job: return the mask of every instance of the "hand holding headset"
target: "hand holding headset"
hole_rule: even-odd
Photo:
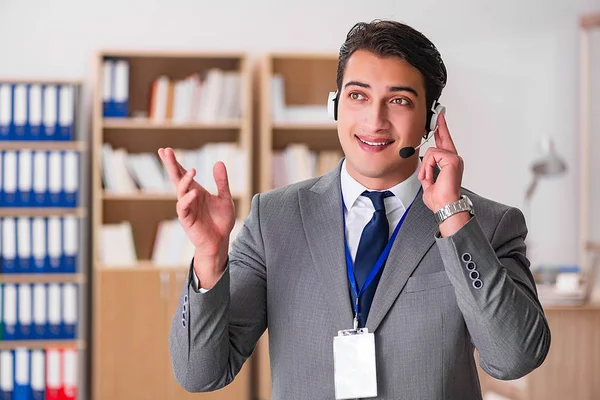
[[[427,127],[429,132],[423,137],[426,140],[416,147],[405,147],[400,150],[399,155],[405,159],[414,155],[418,149],[424,145],[433,135],[438,128],[438,115],[446,113],[446,107],[442,105],[435,99],[429,112],[427,118],[429,122]],[[337,121],[338,95],[338,91],[329,93],[327,105],[329,115],[332,119]]]

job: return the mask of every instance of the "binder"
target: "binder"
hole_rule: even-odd
[[[32,268],[35,273],[44,273],[50,269],[49,266],[47,254],[47,222],[45,218],[41,217],[34,217],[32,220]]]
[[[42,115],[43,107],[43,89],[41,84],[31,84],[29,87],[29,107],[28,109],[29,113],[28,117],[29,121],[29,140],[37,141],[42,140],[42,123],[43,113]]]
[[[32,249],[31,242],[32,236],[31,219],[27,217],[17,217],[17,263],[16,272],[21,273],[30,273],[33,271],[32,258]]]
[[[2,273],[6,274],[17,273],[17,245],[16,240],[17,236],[16,219],[12,217],[8,217],[2,219],[2,244],[1,248],[2,254],[1,260],[2,264]]]
[[[113,94],[114,109],[113,110],[113,117],[128,117],[129,101],[129,63],[125,60],[116,60],[114,65]]]
[[[17,152],[13,150],[5,150],[3,158],[4,163],[3,168],[3,180],[4,198],[3,207],[16,207],[18,198],[17,196],[18,182],[18,161]]]
[[[109,59],[105,59],[103,62],[102,72],[103,76],[103,89],[102,93],[103,101],[103,117],[110,117],[112,114],[112,104],[113,92],[112,87],[114,62]]]
[[[0,207],[4,207],[4,172],[3,174],[4,166],[4,151],[0,150]]]
[[[13,115],[12,102],[12,85],[5,83],[0,83],[0,140],[11,140],[11,128]]]
[[[60,217],[57,216],[47,217],[47,243],[48,267],[46,271],[48,273],[62,273],[61,262],[63,245],[62,247],[62,222]]]
[[[31,350],[31,374],[30,378],[31,388],[31,398],[34,400],[44,400],[45,396],[45,352],[42,350]]]
[[[67,339],[74,340],[77,335],[78,306],[77,289],[76,285],[72,283],[65,283],[62,287],[63,292],[62,303],[63,308],[62,316],[63,328],[62,339]]]
[[[61,288],[60,284],[53,283],[47,285],[48,298],[48,316],[47,334],[46,339],[60,339],[63,331],[62,325],[61,306]]]
[[[61,400],[74,400],[77,398],[78,390],[77,379],[78,381],[77,369],[77,350],[73,348],[65,348],[62,352],[62,383]]]
[[[17,340],[31,340],[33,335],[32,324],[32,314],[33,310],[32,303],[32,292],[30,284],[20,284],[17,286],[18,294],[17,306],[18,312],[18,324]]]
[[[48,304],[47,288],[45,284],[33,284],[33,289],[33,340],[43,340],[48,338],[47,330],[48,320],[47,316]]]
[[[52,207],[59,207],[61,204],[61,199],[62,197],[61,192],[63,188],[62,179],[62,151],[50,151],[48,154],[48,187],[49,201],[47,206]]]
[[[61,355],[60,349],[55,348],[48,348],[46,351],[46,400],[60,400],[60,393],[62,390]]]
[[[59,131],[58,140],[69,141],[73,139],[75,115],[75,89],[73,85],[61,85],[59,91],[59,119]]]
[[[44,85],[43,102],[43,131],[42,140],[57,140],[58,116],[58,90],[56,85]]]
[[[11,136],[11,140],[23,141],[29,139],[28,116],[28,85],[24,84],[17,84],[13,86],[13,131]]]
[[[18,329],[17,310],[17,289],[15,284],[4,284],[3,291],[3,307],[4,305],[3,316],[4,321],[3,328],[3,340],[9,341],[10,340],[17,340]]]
[[[14,350],[15,361],[14,388],[13,400],[30,400],[31,396],[30,375],[30,351],[25,348],[19,348]]]
[[[77,269],[78,261],[79,243],[78,220],[75,216],[70,215],[63,217],[63,252],[62,269],[64,273],[75,273]]]
[[[65,151],[63,154],[64,158],[63,175],[63,191],[64,197],[61,202],[63,207],[75,207],[78,205],[79,183],[79,154],[74,151]]]
[[[18,168],[17,172],[18,180],[18,189],[17,187],[18,198],[16,204],[22,207],[27,207],[31,206],[33,195],[33,154],[31,150],[23,149],[18,152]]]
[[[4,284],[0,283],[0,341],[4,340],[3,339],[4,324],[3,311],[3,285]]]
[[[0,400],[13,400],[14,382],[14,371],[13,352],[10,350],[0,350]]]
[[[33,156],[33,206],[38,207],[45,207],[50,203],[49,199],[48,190],[48,153],[45,151],[34,151]]]

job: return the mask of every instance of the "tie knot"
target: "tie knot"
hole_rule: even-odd
[[[367,197],[371,200],[376,211],[385,211],[384,198],[393,196],[393,193],[389,191],[366,191],[361,194]]]

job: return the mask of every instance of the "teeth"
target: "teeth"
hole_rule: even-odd
[[[363,140],[360,137],[359,139],[360,141],[371,146],[382,146],[387,145],[391,143],[393,142],[370,142]]]

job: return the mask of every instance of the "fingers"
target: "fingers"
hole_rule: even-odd
[[[218,197],[225,199],[231,199],[231,195],[229,185],[227,171],[224,163],[220,161],[214,164],[213,170],[213,174],[215,182],[217,187],[218,193]]]
[[[451,152],[457,154],[457,151],[454,143],[451,137],[444,114],[443,113],[438,116],[438,128],[434,134],[435,139],[437,148]]]
[[[176,205],[176,210],[178,217],[180,221],[184,221],[190,214],[192,207],[197,195],[197,191],[194,189],[185,194],[181,199],[179,199]]]
[[[181,199],[182,197],[186,195],[190,188],[190,186],[193,181],[194,177],[196,174],[196,170],[192,168],[182,177],[178,184],[176,188],[177,199]]]
[[[165,149],[161,148],[157,151],[160,157],[167,167],[168,174],[173,184],[177,187],[179,182],[187,171],[182,167],[176,159],[174,152],[170,147]]]
[[[423,158],[420,170],[418,176],[423,185],[424,190],[433,183],[435,167],[439,165],[440,168],[450,167],[455,168],[462,174],[464,167],[464,163],[462,158],[456,154],[449,151],[436,148],[429,148]],[[426,188],[425,185],[429,185]]]

